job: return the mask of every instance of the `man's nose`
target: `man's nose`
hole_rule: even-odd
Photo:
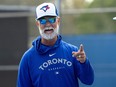
[[[51,24],[48,20],[46,23],[46,26],[51,26]]]

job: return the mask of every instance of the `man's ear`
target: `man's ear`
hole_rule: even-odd
[[[60,17],[58,17],[57,21],[60,26]]]
[[[39,22],[37,21],[36,20],[36,25],[39,26]]]

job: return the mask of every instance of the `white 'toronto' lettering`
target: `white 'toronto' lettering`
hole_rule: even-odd
[[[68,61],[67,60],[67,65],[70,66],[72,65],[72,62]]]
[[[57,59],[55,58],[53,59],[52,60],[53,64],[56,64],[57,63]]]
[[[48,63],[46,62],[44,62],[43,65],[44,68],[48,67]]]
[[[39,69],[43,70],[49,66],[55,64],[60,64],[58,63],[64,64],[70,67],[71,65],[72,67],[72,62],[62,58],[61,59],[59,58],[53,58],[52,60],[48,60],[41,65],[40,64]]]

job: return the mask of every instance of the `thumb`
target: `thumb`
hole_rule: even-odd
[[[81,53],[84,49],[83,44],[81,44],[80,47],[79,51],[80,50]]]

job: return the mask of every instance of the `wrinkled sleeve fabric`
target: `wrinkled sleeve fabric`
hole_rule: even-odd
[[[26,54],[24,54],[20,62],[18,72],[17,83],[17,87],[32,87],[30,75],[29,68],[28,57],[30,57]]]
[[[89,61],[87,58],[86,61],[84,63],[80,63],[80,62],[76,60],[76,59],[75,57],[75,61],[74,68],[76,77],[80,79],[81,82],[87,85],[91,85],[93,83],[94,79],[94,72],[92,66],[91,66]]]

